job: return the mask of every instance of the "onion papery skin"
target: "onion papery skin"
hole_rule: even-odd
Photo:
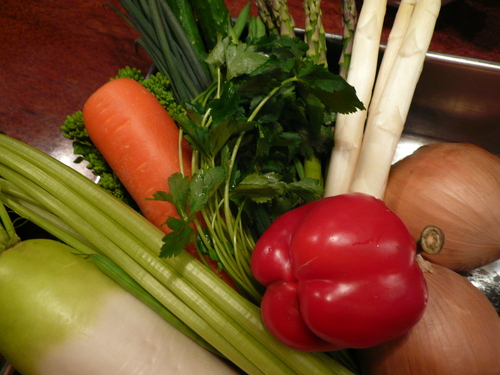
[[[500,375],[500,318],[490,302],[478,289],[465,278],[445,267],[433,264],[432,273],[424,272],[429,290],[429,298],[427,308],[421,320],[407,333],[390,341],[368,349],[357,350],[356,353],[363,375]]]
[[[467,143],[436,143],[420,147],[412,154],[394,164],[389,177],[384,201],[405,223],[415,239],[418,239],[423,228],[431,223],[445,232],[445,245],[438,255],[423,255],[427,260],[447,267],[456,271],[468,271],[500,259],[500,158],[478,146]]]

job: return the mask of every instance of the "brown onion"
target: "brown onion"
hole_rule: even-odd
[[[446,239],[442,251],[436,255],[422,255],[428,260],[458,271],[469,270],[492,262],[500,258],[500,158],[475,145],[464,143],[437,143],[424,146],[392,166],[384,199],[388,207],[400,216],[417,240],[424,226],[431,224],[443,229]]]
[[[429,290],[429,298],[426,310],[421,320],[408,332],[402,336],[380,345],[370,348],[356,351],[359,363],[363,375],[495,375],[500,375],[500,318],[489,300],[474,286],[466,279],[448,268],[432,264],[432,272],[424,272]]]

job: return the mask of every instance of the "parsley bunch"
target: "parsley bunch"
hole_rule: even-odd
[[[208,56],[207,62],[217,73],[217,80],[192,102],[184,104],[186,113],[177,114],[175,118],[193,149],[193,175],[191,179],[178,174],[169,179],[170,193],[158,192],[154,199],[171,201],[176,207],[181,219],[170,218],[167,223],[173,232],[165,236],[162,256],[175,256],[189,243],[194,240],[200,253],[208,254],[224,268],[247,296],[257,302],[260,298],[259,284],[253,279],[250,268],[250,256],[256,240],[276,217],[297,206],[320,198],[323,192],[322,179],[323,157],[331,151],[333,135],[331,127],[335,113],[349,113],[363,108],[353,88],[341,77],[328,71],[324,65],[318,65],[306,56],[308,45],[297,38],[273,35],[266,35],[260,38],[248,37],[244,43],[228,37],[221,39]]]

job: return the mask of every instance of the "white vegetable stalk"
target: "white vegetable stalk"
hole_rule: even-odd
[[[356,90],[357,95],[366,108],[368,108],[373,88],[377,67],[381,34],[387,4],[386,0],[367,0],[363,2],[359,17],[353,43],[352,57],[346,79]],[[367,110],[346,115],[338,114],[335,127],[334,146],[331,157],[330,165],[325,187],[325,196],[331,196],[346,193],[349,189],[354,176],[362,142],[364,127],[367,115]]]
[[[413,97],[423,66],[427,50],[428,50],[441,4],[441,0],[418,0],[416,4],[403,40],[381,93],[379,101],[376,108],[370,107],[371,115],[364,134],[363,143],[355,177],[352,183],[350,191],[367,193],[379,198],[383,198],[392,160],[404,126]]]
[[[90,259],[72,254],[72,249],[59,242],[43,239],[26,241],[0,254],[0,352],[24,375],[85,375],[194,374],[234,375],[238,373],[223,360],[203,348],[179,331],[101,272]]]
[[[374,89],[370,104],[370,108],[377,108],[383,89],[384,88],[393,65],[402,44],[412,16],[417,0],[402,0],[400,4],[392,27],[388,39],[387,45],[385,49],[382,61],[378,72]],[[368,122],[370,121],[370,117],[373,117],[373,111],[368,111]]]

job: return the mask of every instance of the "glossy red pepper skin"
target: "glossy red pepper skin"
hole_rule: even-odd
[[[259,239],[252,255],[252,271],[257,280],[267,287],[261,306],[264,323],[276,337],[292,348],[305,351],[322,351],[346,348],[365,348],[387,341],[404,333],[420,320],[427,302],[427,288],[423,274],[415,260],[416,252],[415,241],[402,221],[380,199],[361,193],[352,193],[322,199],[288,212],[277,219]]]

